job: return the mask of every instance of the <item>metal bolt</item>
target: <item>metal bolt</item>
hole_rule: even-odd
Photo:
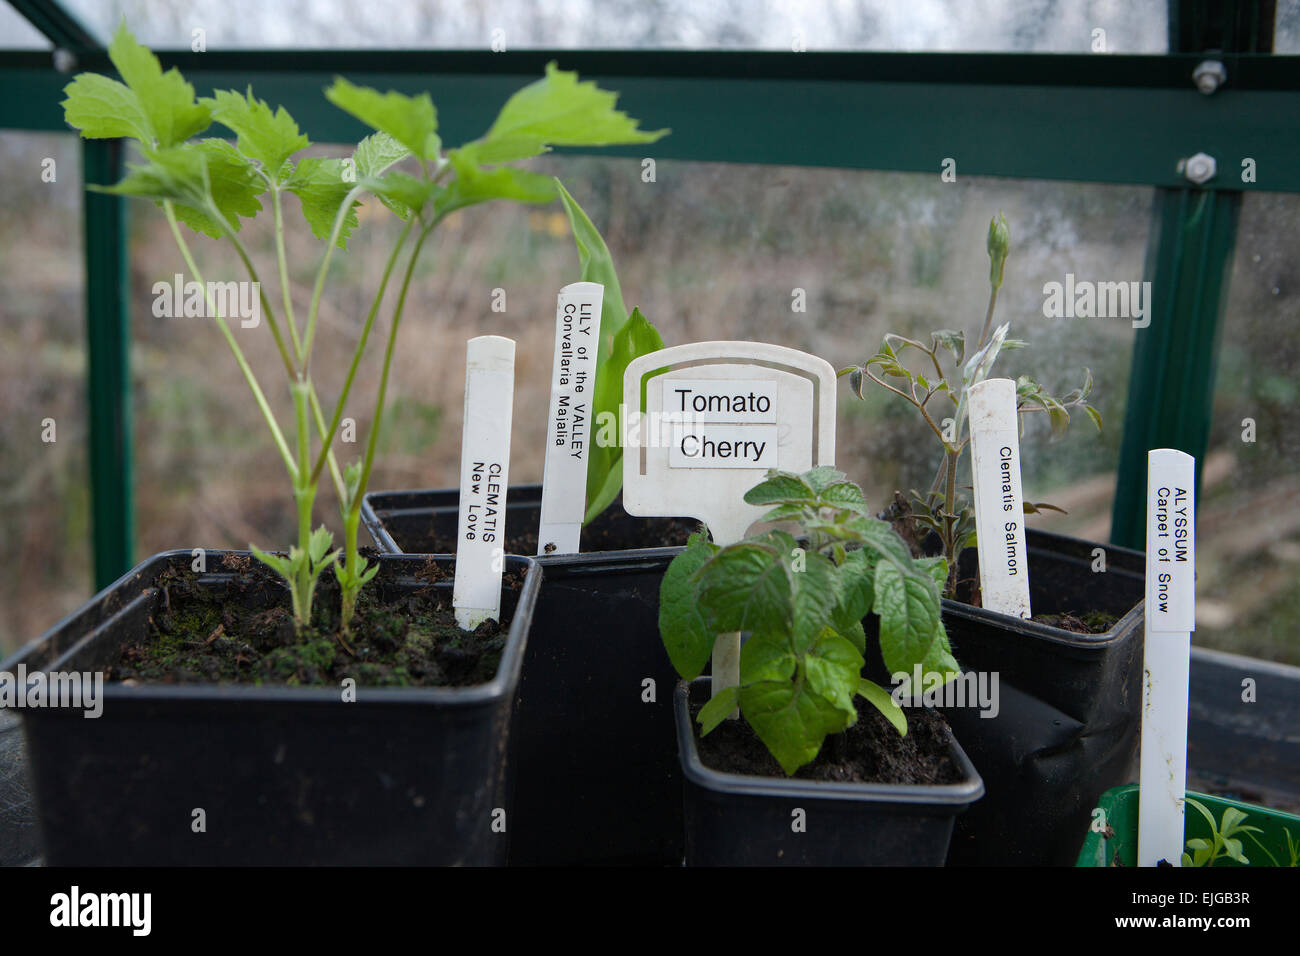
[[[1226,68],[1222,62],[1215,60],[1207,60],[1200,63],[1195,69],[1192,75],[1193,81],[1200,92],[1205,95],[1211,95],[1227,80]]]
[[[77,66],[77,58],[73,52],[62,48],[55,48],[52,54],[54,67],[58,72],[66,74],[73,72]]]
[[[1188,180],[1197,184],[1203,184],[1216,176],[1217,169],[1216,160],[1210,155],[1203,153],[1197,153],[1191,157],[1179,161],[1177,169]]]

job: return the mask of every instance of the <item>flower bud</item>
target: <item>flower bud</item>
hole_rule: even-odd
[[[990,268],[990,283],[994,290],[999,289],[1002,285],[1004,267],[1009,248],[1009,227],[1007,221],[1000,212],[990,223],[987,242],[987,250],[991,261]]]

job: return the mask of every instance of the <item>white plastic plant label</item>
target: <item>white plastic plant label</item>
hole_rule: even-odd
[[[563,287],[557,299],[555,346],[548,421],[538,547],[538,555],[578,553],[584,515],[588,459],[593,432],[592,405],[604,286],[593,282],[579,282]]]
[[[624,508],[631,515],[693,517],[705,523],[715,543],[724,545],[737,542],[768,509],[744,503],[743,495],[762,480],[768,468],[800,473],[835,461],[836,374],[829,362],[801,351],[764,343],[717,341],[670,347],[631,361],[624,376]],[[713,694],[739,682],[739,635],[719,635],[712,659]]]
[[[1156,866],[1163,860],[1178,867],[1184,847],[1190,638],[1194,623],[1194,458],[1178,450],[1158,449],[1148,452],[1146,613],[1140,771],[1138,861],[1140,866]]]
[[[971,387],[968,392],[973,486],[980,573],[982,606],[991,610],[1027,619],[1031,616],[1023,495],[1021,479],[1016,383],[1011,378],[986,379]]]
[[[504,559],[504,540],[513,400],[515,343],[512,339],[492,335],[473,338],[467,344],[466,383],[462,445],[458,532],[453,599],[456,620],[461,629],[472,630],[487,619],[499,620]]]
[[[726,544],[742,539],[750,527],[767,509],[746,504],[742,498],[772,467],[795,473],[835,462],[835,369],[821,358],[792,349],[764,343],[716,341],[674,346],[631,361],[624,376],[624,509],[636,516],[689,516],[706,523],[715,543]]]
[[[1180,633],[1195,631],[1195,599],[1194,490],[1195,458],[1175,449],[1154,449],[1148,454],[1146,632]]]

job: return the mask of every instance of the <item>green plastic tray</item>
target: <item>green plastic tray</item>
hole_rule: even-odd
[[[1097,805],[1105,814],[1105,824],[1114,832],[1111,836],[1089,829],[1076,862],[1076,867],[1103,867],[1115,864],[1132,867],[1136,865],[1138,808],[1138,785],[1127,785],[1106,790]],[[1219,821],[1225,808],[1234,807],[1247,814],[1246,824],[1259,827],[1262,832],[1254,835],[1282,867],[1290,862],[1285,831],[1289,831],[1293,843],[1300,843],[1300,816],[1216,796],[1188,792],[1188,796],[1200,802]],[[1209,825],[1202,815],[1190,808],[1185,815],[1185,839],[1210,837]],[[1246,838],[1244,852],[1252,866],[1273,866],[1257,844]],[[1214,866],[1241,866],[1232,860],[1220,859]]]

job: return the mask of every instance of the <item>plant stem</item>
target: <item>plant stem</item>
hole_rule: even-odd
[[[257,285],[261,304],[281,358],[289,378],[302,378],[286,348],[275,314],[255,268],[244,245],[230,224],[215,205],[210,203],[206,213],[218,224],[237,252],[251,280]]]
[[[343,600],[341,622],[345,633],[349,627],[362,570],[356,539],[361,505],[367,488],[381,426],[387,386],[397,333],[403,313],[409,286],[423,245],[440,220],[439,215],[422,229],[408,261],[394,312],[382,368],[375,410],[367,438],[367,445],[361,473],[355,488],[349,490],[343,517],[345,535],[344,572],[341,578]],[[349,388],[355,368],[355,361],[348,380]],[[375,316],[373,309],[366,329]],[[333,427],[337,427],[338,417],[337,411]],[[404,232],[402,238],[403,242],[408,234]],[[342,398],[338,407],[341,413]],[[387,283],[387,271],[383,282]]]
[[[324,464],[324,452],[330,448],[333,437],[341,421],[347,399],[374,323],[383,299],[393,269],[415,221],[413,215],[407,222],[387,262],[376,294],[368,314],[330,424],[322,435],[324,448],[312,471],[313,476],[317,476]]]
[[[362,187],[355,186],[346,195],[336,215],[329,239],[315,280],[304,339],[304,355],[309,358],[314,339],[320,301],[333,252],[338,243],[342,228]]]
[[[173,235],[188,269],[205,292],[209,314],[214,318],[235,358],[266,421],[291,477],[295,480],[297,469],[279,425],[252,370],[223,317],[218,314],[211,296],[179,228],[173,205],[170,201],[163,201],[164,210]]]
[[[297,572],[297,578],[293,590],[302,607],[295,608],[296,622],[300,629],[311,623],[311,593],[313,584],[312,563],[309,557],[313,503],[317,486],[309,477],[310,453],[310,431],[308,411],[310,386],[308,382],[298,380],[291,383],[290,390],[293,398],[297,431],[297,475],[294,482],[294,495],[298,513],[298,547],[304,555]]]
[[[996,303],[998,288],[991,285],[990,290],[990,296],[985,321],[977,347],[971,354],[975,354],[987,344],[990,331]]]
[[[360,502],[367,486],[373,463],[386,395],[388,381],[397,332],[404,312],[404,306],[416,263],[424,243],[441,219],[440,215],[424,227],[409,258],[394,313],[384,357],[374,415],[369,432],[361,476],[352,505],[353,509],[359,512]]]
[[[284,227],[282,211],[281,193],[278,184],[270,182],[274,214],[277,261],[283,301],[285,318],[300,367],[307,366],[307,358],[300,341],[293,312],[284,236]]]
[[[952,597],[955,593],[957,571],[956,536],[954,530],[955,521],[956,475],[959,452],[950,448],[946,454],[946,502],[944,523],[946,530],[944,543],[945,553],[949,566],[948,577],[945,587],[945,595]]]

